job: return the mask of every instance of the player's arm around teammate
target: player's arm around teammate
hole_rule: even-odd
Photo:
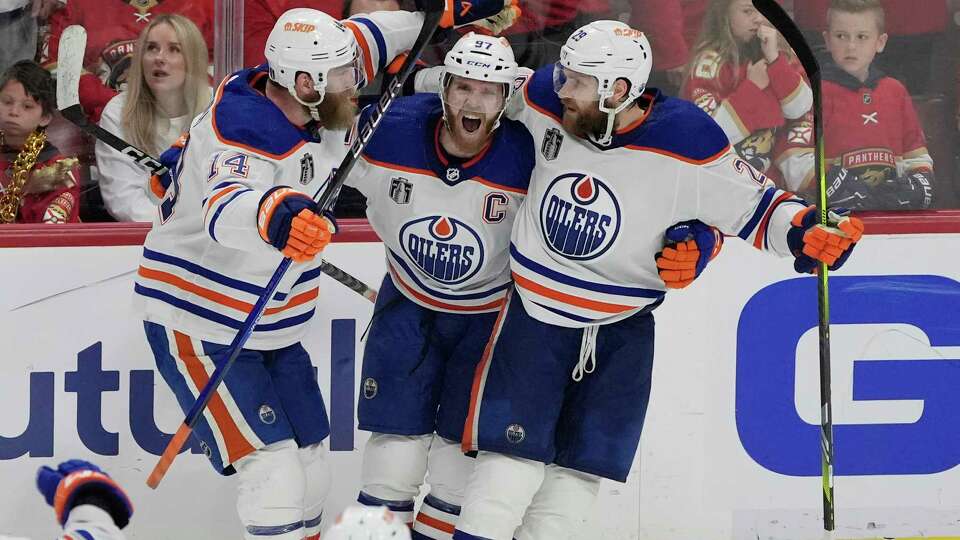
[[[414,538],[449,539],[457,521],[464,488],[474,462],[462,454],[460,444],[474,373],[509,286],[509,242],[513,221],[525,196],[534,160],[531,135],[517,122],[501,117],[512,96],[517,66],[507,40],[470,33],[460,39],[445,57],[440,93],[401,98],[387,114],[358,164],[359,171],[347,181],[367,196],[367,217],[385,244],[388,274],[383,281],[364,353],[358,415],[360,429],[373,432],[364,449],[360,503],[387,506],[404,521],[412,522]],[[414,505],[425,476],[430,488],[414,520]]]
[[[652,311],[664,300],[666,287],[655,257],[663,249],[665,232],[676,224],[697,220],[779,256],[793,256],[798,271],[811,271],[820,260],[837,269],[846,259],[863,229],[859,221],[835,212],[832,227],[816,227],[812,208],[793,194],[777,189],[769,179],[732,151],[727,137],[714,120],[696,106],[645,88],[653,54],[643,34],[617,21],[595,21],[575,31],[563,47],[559,64],[540,69],[521,87],[521,97],[507,113],[521,119],[534,137],[537,161],[524,205],[515,221],[511,249],[511,269],[516,284],[499,317],[476,374],[462,444],[465,451],[479,451],[454,536],[457,540],[550,540],[576,538],[596,499],[602,477],[624,483],[637,451],[651,388],[654,328]]]

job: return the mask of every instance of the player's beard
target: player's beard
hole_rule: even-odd
[[[563,115],[562,124],[567,131],[581,138],[587,138],[591,136],[598,138],[605,133],[607,122],[607,113],[600,110],[598,101],[588,102],[563,100],[566,108]],[[572,105],[576,110],[568,110]]]
[[[325,94],[324,98],[316,107],[318,112],[320,125],[327,129],[348,129],[354,124],[357,112],[356,95],[355,91],[352,90],[343,92]]]
[[[444,123],[451,139],[460,153],[473,156],[480,152],[488,142],[494,129],[496,119],[495,115],[480,113],[468,113],[474,117],[480,116],[480,120],[465,120],[463,111],[458,109],[455,113],[451,109],[445,117],[448,121]],[[472,132],[467,127],[471,126],[478,125]]]

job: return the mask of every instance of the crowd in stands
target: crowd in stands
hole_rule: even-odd
[[[148,196],[150,176],[117,151],[86,136],[56,113],[55,84],[59,36],[68,25],[83,24],[88,34],[79,100],[90,120],[156,156],[172,144],[206,106],[217,83],[212,77],[215,0],[0,0],[0,222],[150,221],[155,210]],[[960,0],[782,0],[820,56],[824,75],[824,115],[829,179],[836,184],[830,199],[861,210],[907,210],[960,207],[960,12]],[[746,0],[521,0],[522,17],[505,32],[521,65],[533,68],[556,61],[564,41],[577,26],[599,18],[620,19],[647,33],[654,49],[654,72],[649,85],[694,102],[717,120],[741,157],[788,189],[808,195],[817,188],[813,176],[811,89],[793,52]],[[276,19],[289,8],[309,6],[342,18],[378,10],[414,9],[413,0],[243,0],[243,59],[248,66],[264,62],[263,45]],[[362,215],[363,204],[347,193],[339,212],[349,216]],[[425,63],[438,63],[447,45],[440,43],[422,56]],[[377,95],[383,81],[373,81],[364,92]]]

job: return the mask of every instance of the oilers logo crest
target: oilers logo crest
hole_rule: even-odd
[[[446,284],[459,284],[475,276],[482,266],[484,259],[484,249],[482,240],[476,231],[461,220],[449,216],[433,215],[412,220],[402,226],[399,233],[401,246],[409,259],[421,270],[437,281]]]
[[[578,173],[567,173],[558,177],[550,184],[541,200],[540,215],[541,232],[546,243],[553,252],[573,260],[589,260],[598,257],[607,251],[617,238],[621,222],[621,213],[617,197],[605,182],[588,174]]]

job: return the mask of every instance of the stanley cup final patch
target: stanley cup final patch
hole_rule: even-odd
[[[301,169],[300,183],[303,185],[309,184],[314,178],[314,160],[312,154],[307,153],[302,156],[300,161]]]
[[[560,130],[556,128],[550,128],[545,131],[540,150],[546,160],[550,161],[554,160],[558,156],[564,137]]]

